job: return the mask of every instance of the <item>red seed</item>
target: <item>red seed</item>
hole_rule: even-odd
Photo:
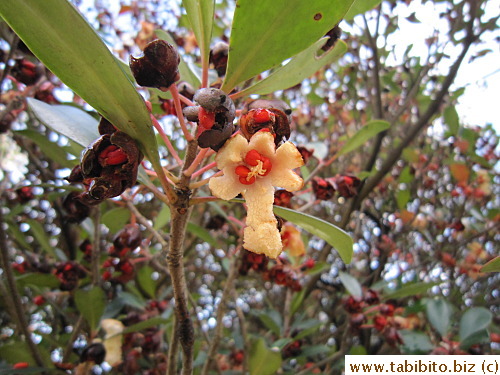
[[[27,362],[19,362],[13,365],[13,369],[22,369],[27,368],[29,367],[29,363]]]
[[[251,171],[250,170],[248,167],[242,165],[235,167],[235,172],[238,176],[246,178]]]
[[[251,166],[257,166],[259,160],[262,160],[262,157],[257,150],[253,149],[246,154],[244,161],[247,164]]]
[[[266,109],[256,109],[253,113],[253,119],[255,123],[265,123],[274,120],[275,115],[273,113]]]
[[[128,158],[126,154],[122,149],[115,145],[110,145],[101,152],[99,156],[99,160],[100,164],[104,166],[109,165],[117,165],[127,162]]]
[[[200,107],[198,112],[199,126],[203,128],[204,130],[211,129],[213,126],[215,122],[215,113],[206,111],[203,107]]]
[[[245,185],[249,185],[253,184],[256,180],[256,178],[257,177],[253,176],[251,178],[247,180],[247,177],[239,177],[240,184],[241,183]]]

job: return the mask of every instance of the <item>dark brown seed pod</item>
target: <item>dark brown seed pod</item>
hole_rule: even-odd
[[[98,130],[100,135],[108,134],[112,134],[113,133],[117,130],[108,120],[103,117],[102,117],[100,121],[98,126]]]
[[[329,36],[330,37],[322,47],[321,49],[326,52],[335,46],[336,42],[340,37],[342,33],[342,32],[341,28],[340,28],[337,23],[334,28],[327,32],[325,36]]]
[[[228,56],[229,49],[229,45],[224,42],[218,42],[213,47],[210,52],[210,63],[214,64],[214,69],[216,70],[219,77],[223,77],[226,72]]]
[[[141,86],[158,88],[162,90],[166,90],[175,82],[180,78],[178,67],[180,58],[175,48],[164,40],[156,40],[146,45],[144,52],[144,56],[139,58],[130,57],[129,65],[134,76],[137,82]]]

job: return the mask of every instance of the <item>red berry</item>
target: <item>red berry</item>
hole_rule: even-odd
[[[33,302],[38,306],[40,306],[44,304],[45,303],[45,299],[42,295],[38,295],[33,298]]]

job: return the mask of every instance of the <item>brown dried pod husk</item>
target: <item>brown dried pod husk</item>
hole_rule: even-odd
[[[211,49],[210,54],[209,61],[213,64],[216,71],[219,77],[223,77],[226,72],[228,56],[229,49],[229,45],[222,41],[215,44],[213,48]]]
[[[175,48],[164,40],[154,40],[145,47],[144,52],[144,56],[139,58],[130,57],[129,65],[136,80],[139,85],[147,87],[153,87],[166,90],[175,82],[180,78],[178,67],[180,61],[180,57]]]

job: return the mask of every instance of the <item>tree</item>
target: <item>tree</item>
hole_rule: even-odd
[[[451,86],[462,64],[490,53],[481,45],[499,20],[486,12],[487,1],[425,2],[439,12],[444,24],[400,53],[391,44],[410,2],[369,2],[342,0],[306,3],[239,1],[233,13],[228,3],[184,1],[180,9],[174,4],[124,3],[116,10],[98,3],[88,15],[92,28],[72,4],[62,0],[41,1],[0,2],[4,46],[1,126],[6,142],[15,142],[29,158],[24,180],[19,181],[3,167],[0,241],[2,257],[3,330],[7,340],[0,348],[4,367],[73,370],[77,373],[169,374],[214,373],[286,374],[341,373],[344,354],[491,353],[498,348],[498,327],[492,316],[498,312],[498,209],[497,136],[492,126],[480,128],[461,123],[454,105],[465,90]],[[120,23],[125,18],[133,22],[134,44]],[[424,57],[411,53],[419,43],[428,47]],[[418,24],[416,12],[407,19]]]

